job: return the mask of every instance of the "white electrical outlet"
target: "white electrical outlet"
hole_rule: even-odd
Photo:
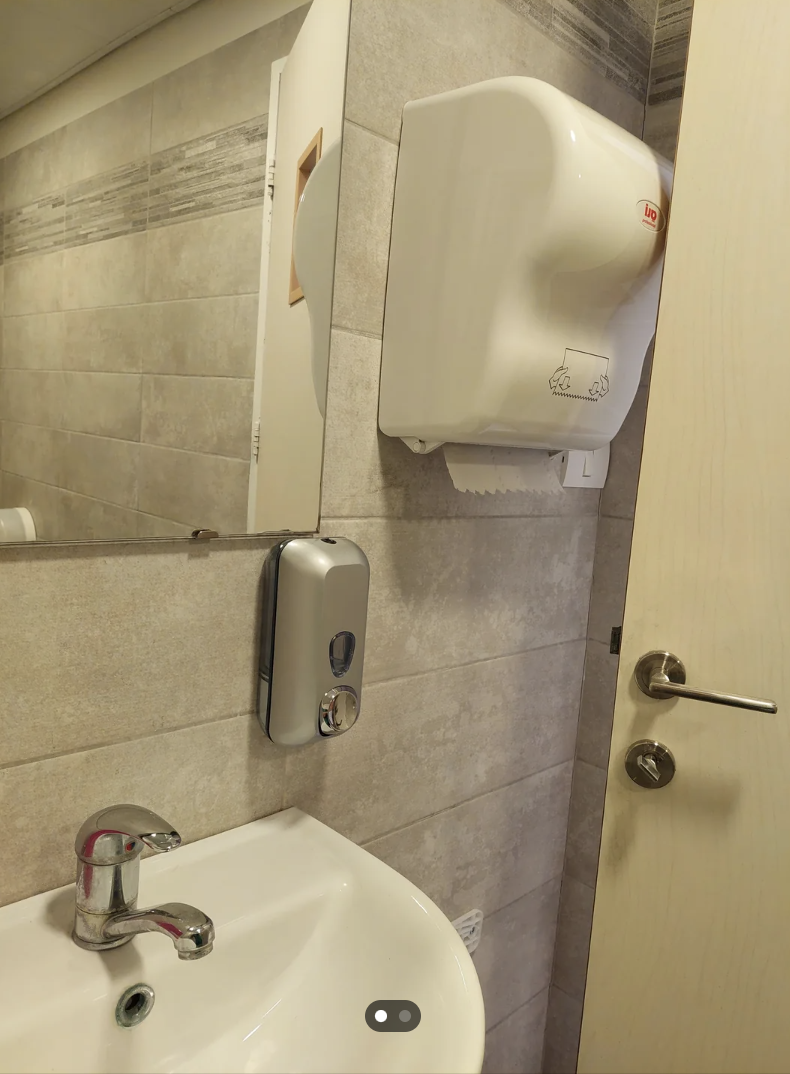
[[[483,912],[476,909],[465,914],[452,922],[453,925],[463,941],[470,955],[475,951],[479,944],[482,932]]]

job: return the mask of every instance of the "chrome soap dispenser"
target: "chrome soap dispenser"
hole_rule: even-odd
[[[258,717],[268,737],[278,745],[295,746],[344,733],[358,720],[360,707],[370,566],[363,551],[346,538],[294,538],[283,541],[269,554],[264,568],[261,655],[259,676]]]

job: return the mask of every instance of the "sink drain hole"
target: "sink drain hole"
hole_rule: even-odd
[[[146,1018],[153,1008],[155,1000],[154,990],[146,984],[137,984],[123,991],[116,1005],[115,1014],[117,1024],[124,1028],[132,1028],[136,1026]]]

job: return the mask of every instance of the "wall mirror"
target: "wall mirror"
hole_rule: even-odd
[[[0,542],[102,540],[189,536],[199,530],[227,534],[316,530],[318,519],[350,0],[179,0],[0,0]]]

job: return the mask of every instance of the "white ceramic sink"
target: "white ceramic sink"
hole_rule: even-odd
[[[213,952],[197,962],[179,961],[168,939],[145,933],[122,948],[99,953],[81,950],[71,941],[74,887],[63,888],[0,909],[0,1071],[142,1074],[149,1072],[394,1072],[480,1072],[483,1057],[484,1017],[482,997],[473,964],[455,930],[435,905],[407,880],[363,850],[295,808],[141,863],[140,907],[176,900],[193,904],[212,916],[218,931]],[[376,1000],[410,1000],[419,1006],[422,1020],[412,1032],[375,1032],[365,1023],[365,1010]],[[116,1025],[115,1006],[122,992],[139,982],[152,986],[156,999],[148,1018],[130,1030]]]

